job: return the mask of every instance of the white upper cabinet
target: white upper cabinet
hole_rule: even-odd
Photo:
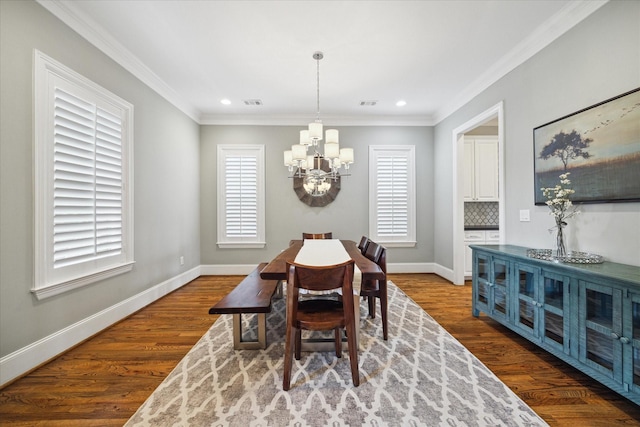
[[[499,201],[499,191],[498,178],[499,174],[498,161],[498,141],[496,136],[465,136],[464,145],[464,201]]]

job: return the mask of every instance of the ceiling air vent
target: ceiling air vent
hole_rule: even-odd
[[[259,99],[249,99],[243,101],[245,105],[250,106],[262,106],[263,104],[263,102]]]
[[[377,102],[376,100],[371,100],[367,101],[362,101],[360,102],[360,106],[374,106],[378,103]]]

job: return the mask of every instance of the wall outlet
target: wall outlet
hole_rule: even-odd
[[[184,256],[180,256],[179,261],[181,266],[184,265]]]
[[[520,210],[519,213],[519,218],[520,222],[529,222],[530,220],[530,212],[527,208],[526,210]]]

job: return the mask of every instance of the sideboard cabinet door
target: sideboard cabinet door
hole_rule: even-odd
[[[619,338],[623,336],[622,325],[622,290],[585,281],[579,281],[579,310],[580,332],[579,358],[582,363],[618,383],[622,383],[622,344]]]
[[[624,372],[624,385],[629,384],[634,393],[640,394],[640,293],[630,292],[628,297],[624,299],[623,310],[623,334],[620,340],[623,344],[623,358],[625,367]],[[622,338],[623,337],[628,337],[628,339]]]
[[[508,292],[510,262],[503,258],[476,252],[474,256],[474,266],[472,307],[475,317],[482,311],[494,317],[508,322],[510,314]]]
[[[538,332],[541,327],[540,316],[540,310],[542,298],[539,283],[540,269],[532,266],[515,263],[513,279],[517,281],[515,288],[517,291],[516,306],[514,311],[516,325],[536,341],[540,342],[540,336]]]
[[[543,343],[565,353],[569,354],[570,350],[570,344],[569,340],[570,334],[571,307],[569,297],[569,292],[571,279],[567,276],[543,270],[541,274],[541,292],[542,296],[541,315],[541,326],[540,330],[541,338]]]
[[[569,277],[545,270],[526,264],[515,262],[513,277],[517,282],[514,287],[517,293],[516,305],[514,309],[516,325],[535,342],[546,345],[565,353],[569,354],[570,319],[569,291],[570,281]]]

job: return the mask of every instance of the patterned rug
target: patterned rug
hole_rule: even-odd
[[[373,319],[367,317],[366,301],[361,303],[360,386],[353,388],[347,351],[340,360],[331,352],[303,353],[300,362],[294,359],[291,388],[289,392],[282,391],[282,377],[285,325],[283,300],[274,300],[273,311],[267,315],[268,347],[264,350],[232,350],[232,315],[221,316],[171,373],[129,420],[127,426],[379,426],[545,426],[545,422],[508,388],[474,356],[393,283],[389,282],[389,341],[382,340],[380,315]],[[246,329],[254,316],[243,316],[248,319]]]

